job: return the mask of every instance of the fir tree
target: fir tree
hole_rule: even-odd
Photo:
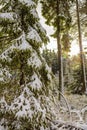
[[[6,130],[43,130],[47,128],[48,127],[48,123],[46,119],[47,114],[49,117],[51,114],[51,107],[49,103],[50,98],[49,97],[50,90],[51,84],[51,71],[42,57],[40,53],[40,48],[42,45],[42,43],[47,43],[48,38],[46,37],[46,33],[45,31],[39,22],[39,19],[38,14],[36,10],[37,4],[37,0],[1,0],[0,3],[1,7],[0,12],[0,42],[1,40],[0,46],[3,46],[0,50],[0,122],[0,128]]]

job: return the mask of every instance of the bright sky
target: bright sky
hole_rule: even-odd
[[[71,50],[70,54],[71,56],[74,55],[78,54],[80,49],[79,50],[79,45],[76,40],[74,40],[71,45]],[[83,40],[82,42],[83,46],[83,50],[85,52],[87,52],[87,49],[84,49],[86,47],[87,48],[87,42]]]
[[[47,33],[47,35],[50,39],[50,43],[47,45],[47,48],[52,49],[56,49],[57,47],[56,43],[56,39],[55,39],[49,36],[52,34],[53,34],[54,30],[53,32],[53,27],[51,26],[49,26],[45,24],[45,20],[41,14],[41,5],[39,4],[37,9],[39,14],[41,24],[45,29]]]
[[[42,17],[41,12],[41,5],[39,4],[37,9],[39,13],[40,20],[41,24],[45,29],[47,32],[47,34],[50,39],[50,43],[48,43],[47,48],[53,50],[57,51],[57,43],[56,39],[55,39],[49,36],[52,34],[53,34],[54,30],[53,32],[53,27],[49,26],[45,24],[45,19]],[[71,49],[69,50],[71,50],[70,55],[72,55],[70,56],[75,55],[79,53],[79,46],[76,41],[77,40],[74,40],[71,45]],[[83,44],[85,47],[85,42]]]
[[[76,42],[76,40],[74,40],[71,45],[71,47],[70,52],[71,50],[70,55],[72,56],[73,55],[77,55],[79,52],[79,46]]]

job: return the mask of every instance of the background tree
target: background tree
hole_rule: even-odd
[[[71,72],[72,79],[69,83],[68,86],[68,90],[73,93],[76,94],[81,94],[84,92],[82,91],[83,87],[82,76],[81,66],[80,62],[81,64],[80,57],[79,55],[81,54],[76,55],[78,56],[73,56],[70,61],[70,65],[71,63],[70,67],[72,71]],[[85,58],[85,64],[87,60]],[[87,70],[86,71],[87,73]]]
[[[63,88],[63,74],[62,59],[62,51],[61,40],[61,36],[62,36],[68,33],[68,31],[70,27],[71,18],[69,10],[69,4],[71,4],[71,1],[64,1],[66,0],[62,1],[60,0],[52,1],[48,0],[47,2],[47,0],[43,1],[41,0],[42,6],[42,14],[46,19],[46,23],[49,25],[53,26],[55,31],[53,35],[51,36],[55,36],[53,37],[57,38],[58,50],[58,55],[59,71],[59,88],[61,92]]]
[[[78,30],[78,34],[79,36],[78,37],[80,50],[80,54],[81,64],[81,69],[82,73],[81,76],[82,74],[81,78],[82,76],[82,81],[83,85],[82,90],[83,93],[86,92],[86,78],[85,69],[84,56],[83,51],[82,40],[81,29],[80,22],[79,11],[79,7],[78,0],[76,0],[76,4],[77,14],[77,18]]]
[[[53,51],[46,48],[46,49],[43,50],[42,54],[45,59],[46,59],[46,61],[51,68],[53,73],[53,74],[57,74],[59,69],[58,68],[58,60],[57,51],[56,53],[53,49]]]

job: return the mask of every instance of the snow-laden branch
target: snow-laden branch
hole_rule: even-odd
[[[20,0],[18,1],[22,3],[22,4],[28,6],[26,7],[35,6],[35,3],[31,0]]]
[[[8,12],[6,13],[0,13],[0,23],[6,22],[11,23],[15,23],[17,18],[17,15],[13,12]]]
[[[41,43],[42,41],[37,31],[31,27],[29,27],[29,31],[27,35],[27,39],[28,41],[33,40],[37,42],[37,43]]]

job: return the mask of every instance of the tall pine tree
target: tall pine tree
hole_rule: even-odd
[[[69,10],[70,9],[71,1],[65,0],[64,1],[58,0],[53,1],[51,0],[41,0],[42,6],[42,14],[46,19],[46,24],[47,24],[54,27],[55,32],[54,33],[52,36],[55,38],[57,38],[58,52],[58,57],[59,73],[59,89],[62,93],[63,91],[63,72],[62,57],[62,46],[67,46],[63,44],[62,45],[61,38],[62,36],[62,40],[64,36],[68,36],[69,38],[68,31],[70,27],[71,19],[71,18]],[[71,42],[67,42],[68,45]],[[60,96],[59,94],[59,98],[60,100]]]

